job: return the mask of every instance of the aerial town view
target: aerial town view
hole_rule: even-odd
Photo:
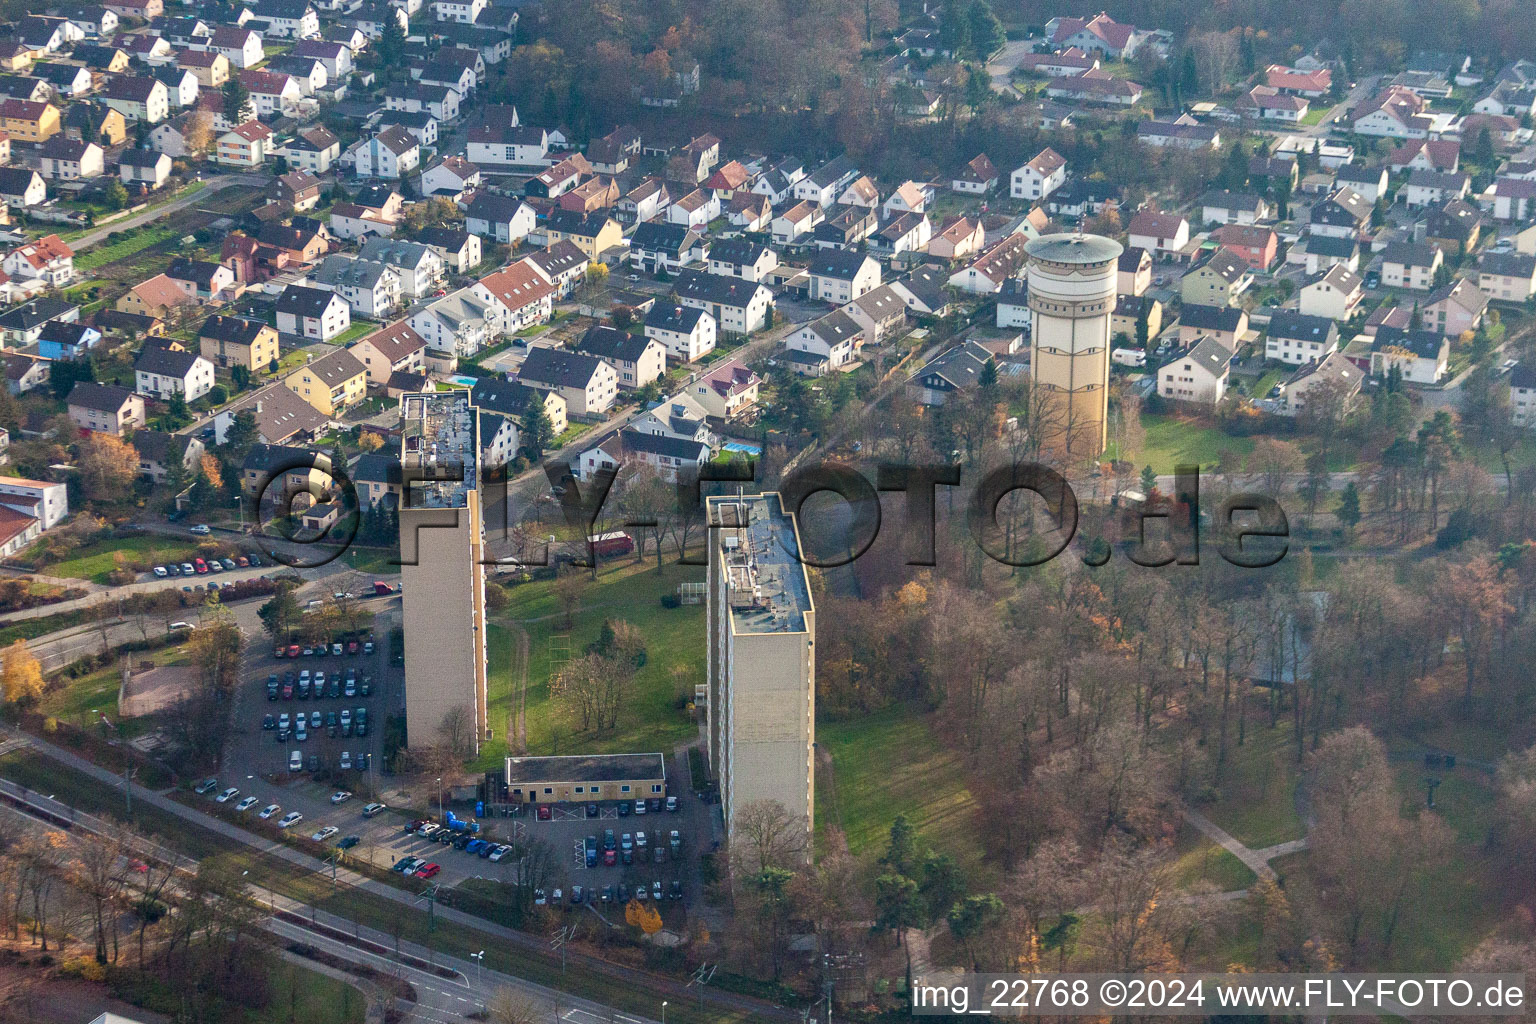
[[[874,1024],[949,1015],[1130,1019],[1527,1018],[1536,968],[1536,17],[1531,0],[1092,0],[253,0],[0,1],[0,1024]]]

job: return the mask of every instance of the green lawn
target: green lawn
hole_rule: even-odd
[[[374,321],[369,320],[353,319],[350,327],[340,335],[329,342],[339,346],[344,346],[358,339],[379,329],[381,325]]]
[[[260,1010],[248,1010],[245,1018],[248,1024],[288,1024],[295,1020],[323,1020],[340,1024],[361,1024],[365,1016],[366,1000],[356,987],[333,977],[310,970],[290,961],[281,961],[273,964],[270,975],[268,1004]]]
[[[963,865],[975,866],[981,854],[975,819],[977,804],[967,786],[964,769],[957,755],[943,746],[932,733],[928,718],[901,708],[892,708],[853,721],[817,724],[817,748],[831,756],[833,770],[829,773],[819,764],[816,776],[816,820],[819,848],[825,849],[825,831],[830,825],[842,828],[851,854],[864,860],[883,853],[895,815],[904,814],[928,846],[953,854]]]
[[[114,663],[77,679],[59,678],[60,685],[47,691],[39,707],[40,711],[76,726],[88,725],[96,717],[90,712],[100,710],[130,738],[153,726],[149,719],[119,719],[117,703],[121,676],[120,665]],[[134,662],[151,661],[160,666],[188,664],[181,647],[173,647],[151,652],[141,652],[131,655]],[[160,632],[161,623],[150,623],[150,635]]]
[[[1178,464],[1198,464],[1203,467],[1215,465],[1223,448],[1246,456],[1254,446],[1252,438],[1232,437],[1216,428],[1174,417],[1148,414],[1141,417],[1146,439],[1139,450],[1133,454],[1133,461],[1139,466],[1151,465],[1158,474],[1171,474]]]
[[[513,678],[519,628],[527,631],[529,642],[527,681],[528,753],[536,755],[656,751],[667,753],[698,736],[697,728],[677,698],[692,696],[694,684],[704,681],[705,638],[703,605],[666,609],[659,602],[664,594],[675,594],[679,582],[702,580],[703,568],[668,564],[658,577],[653,556],[640,566],[629,557],[606,565],[585,593],[573,627],[567,631],[550,582],[539,581],[513,586],[509,608],[495,615],[489,630],[489,721],[497,739],[482,746],[478,767],[495,768],[508,753],[508,732],[517,704]],[[578,732],[579,722],[550,697],[548,684],[552,663],[582,656],[587,646],[596,640],[606,618],[624,619],[638,627],[648,643],[647,662],[637,673],[615,729],[596,734]],[[675,683],[672,669],[679,665],[684,671],[682,684]]]
[[[133,236],[110,239],[76,256],[74,263],[76,271],[88,271],[104,265],[128,258],[146,249],[178,236],[178,229],[164,224],[141,226]]]
[[[132,537],[107,539],[84,546],[71,553],[69,557],[42,570],[47,575],[84,579],[103,584],[107,583],[107,576],[118,564],[115,556],[120,554],[130,561],[140,560],[155,564],[187,561],[196,552],[196,545],[182,542],[156,535],[144,535]]]
[[[558,449],[570,443],[591,430],[593,425],[584,423],[572,423],[551,442],[549,448]]]
[[[1239,747],[1236,743],[1236,723],[1231,726],[1228,761],[1213,781],[1221,796],[1202,811],[1213,821],[1246,845],[1259,849],[1302,837],[1306,831],[1295,806],[1296,761],[1290,722],[1282,721],[1278,727],[1270,729],[1259,702],[1263,691],[1255,691],[1245,743]]]
[[[1204,836],[1187,823],[1181,831],[1175,848],[1178,858],[1175,866],[1180,885],[1187,887],[1201,881],[1208,882],[1221,892],[1249,888],[1256,880],[1254,873],[1235,856]]]

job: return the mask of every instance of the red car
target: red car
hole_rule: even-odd
[[[603,862],[605,866],[615,866],[617,858],[615,850],[603,850]]]
[[[208,567],[205,561],[201,558],[196,558],[194,562],[194,567],[197,574],[206,574],[208,571]]]
[[[447,293],[445,289],[439,288],[433,293],[433,297],[445,297]]]
[[[546,805],[539,805],[537,812],[537,816],[538,820],[551,820],[552,816],[552,812],[550,806]]]
[[[416,869],[414,873],[416,877],[425,878],[431,878],[441,871],[440,864],[434,863],[428,863]]]
[[[301,653],[301,649],[297,644],[291,645],[287,648],[287,657],[292,658],[300,657]]]
[[[347,646],[347,655],[354,656],[358,654],[360,649],[358,642],[352,640]]]
[[[292,700],[294,693],[294,687],[292,683],[285,683],[282,688],[281,694],[282,700]]]

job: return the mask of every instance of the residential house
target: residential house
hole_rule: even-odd
[[[639,156],[641,147],[641,136],[637,128],[624,124],[607,135],[590,143],[585,154],[595,172],[618,176],[629,169],[631,161]]]
[[[329,80],[333,82],[341,80],[353,70],[353,49],[343,43],[319,39],[305,39],[296,43],[290,52],[292,56],[316,59],[321,61]]]
[[[80,45],[75,47],[71,53],[73,59],[79,61],[90,70],[116,74],[124,72],[129,66],[130,60],[127,54],[117,47],[101,45]]]
[[[883,284],[841,307],[842,311],[851,317],[860,326],[867,344],[881,344],[905,330],[907,309],[904,298],[889,284]]]
[[[259,120],[249,120],[231,129],[218,137],[215,159],[219,164],[238,167],[260,167],[273,153],[273,131]]]
[[[1233,110],[1243,117],[1264,120],[1271,120],[1295,123],[1305,118],[1310,108],[1310,102],[1304,97],[1285,93],[1266,85],[1255,85],[1237,98],[1233,105]]]
[[[1179,310],[1179,343],[1185,346],[1192,345],[1203,336],[1213,337],[1230,351],[1236,352],[1244,341],[1249,325],[1247,313],[1241,307],[1185,305]]]
[[[129,149],[122,152],[119,157],[119,176],[126,186],[138,185],[147,190],[157,189],[164,185],[172,170],[172,158],[164,153],[139,149]]]
[[[279,357],[279,338],[277,330],[261,321],[239,317],[218,315],[207,318],[198,330],[199,353],[217,368],[230,369],[239,366],[254,373],[262,372],[275,365]]]
[[[1146,339],[1156,338],[1161,332],[1163,320],[1163,304],[1151,295],[1135,295],[1123,293],[1116,296],[1116,304],[1111,316],[1110,325],[1111,339],[1123,334],[1127,339],[1140,340],[1143,323]],[[1026,305],[1022,319],[1018,326],[1023,327],[1029,324]],[[1026,295],[1020,295],[1019,299],[1027,299]]]
[[[1212,237],[1220,247],[1243,259],[1252,270],[1261,273],[1267,272],[1276,259],[1278,248],[1278,236],[1274,230],[1263,226],[1228,223],[1213,232]]]
[[[1167,361],[1157,371],[1157,392],[1162,398],[1214,407],[1220,404],[1226,394],[1233,354],[1213,338],[1203,337],[1186,350]]]
[[[958,393],[971,390],[979,385],[988,364],[995,361],[992,352],[976,342],[968,339],[950,348],[916,371],[907,386],[909,396],[924,405],[941,406]]]
[[[717,324],[713,317],[701,307],[659,302],[652,305],[644,319],[644,335],[660,343],[668,356],[684,363],[691,362],[714,350],[717,338]]]
[[[50,361],[18,352],[14,352],[0,357],[0,361],[3,365],[7,391],[13,396],[20,396],[38,388],[48,381]]]
[[[1237,225],[1251,225],[1268,218],[1271,213],[1269,205],[1263,197],[1255,194],[1225,190],[1208,191],[1197,200],[1203,211],[1204,224]]]
[[[1117,262],[1117,294],[1143,295],[1150,287],[1152,280],[1152,258],[1147,250],[1137,247],[1127,247],[1122,252]]]
[[[1361,389],[1364,374],[1342,353],[1334,352],[1320,361],[1302,366],[1280,385],[1282,389],[1277,411],[1284,415],[1296,416],[1302,414],[1312,402],[1326,400],[1329,405],[1337,404],[1348,410]]]
[[[273,57],[263,66],[263,70],[288,76],[298,86],[301,97],[313,97],[325,91],[330,82],[329,75],[323,63],[316,58],[295,56],[290,53]]]
[[[483,277],[471,288],[472,294],[490,304],[497,332],[502,335],[511,335],[540,323],[548,322],[552,316],[555,287],[531,259],[525,259]]]
[[[427,343],[408,323],[402,320],[369,334],[347,348],[364,367],[368,383],[376,385],[386,384],[391,375],[400,372],[418,374],[426,373],[425,358]]]
[[[340,349],[328,353],[302,366],[284,378],[284,384],[326,417],[338,417],[345,409],[362,401],[366,394],[367,377],[365,367],[348,350]]]
[[[1443,253],[1439,247],[1431,244],[1394,242],[1388,245],[1382,253],[1381,284],[1388,288],[1404,288],[1425,291],[1433,287],[1435,279],[1444,261]]]
[[[215,377],[213,364],[198,354],[181,349],[165,348],[147,343],[135,362],[135,389],[139,394],[167,401],[178,394],[189,403],[204,397],[214,387]]]
[[[1405,143],[1387,156],[1387,166],[1395,173],[1423,170],[1454,174],[1459,168],[1460,147],[1456,140],[1419,138]]]
[[[554,289],[554,300],[558,301],[569,296],[584,279],[589,260],[581,250],[569,241],[561,241],[531,254],[526,259]]]
[[[1030,239],[1024,234],[1013,234],[1007,236],[980,255],[965,267],[952,274],[949,281],[951,286],[969,294],[997,294],[1007,280],[1021,274],[1026,261],[1025,246]]]
[[[0,269],[13,280],[23,281],[38,280],[50,287],[61,288],[75,279],[73,263],[74,251],[56,234],[49,234],[11,250],[0,263]]]
[[[772,293],[761,283],[707,273],[688,271],[679,276],[674,288],[678,300],[683,304],[705,310],[716,320],[718,330],[744,336],[768,325],[773,305]],[[879,283],[877,266],[875,283]]]
[[[1065,182],[1067,168],[1065,158],[1047,146],[1028,161],[1013,171],[1011,177],[1010,194],[1013,198],[1037,201],[1043,199]]]
[[[176,433],[141,429],[135,431],[131,439],[139,459],[139,473],[156,486],[164,484],[175,474],[181,474],[181,479],[191,479],[200,463],[205,450],[202,440],[190,433]]]
[[[1284,309],[1274,312],[1268,325],[1265,349],[1265,358],[1296,366],[1319,360],[1338,350],[1339,336],[1337,324],[1331,319]]]
[[[271,196],[293,212],[300,213],[313,209],[320,202],[322,182],[315,174],[301,169],[276,176],[270,191]]]
[[[179,306],[195,304],[195,299],[167,276],[162,273],[130,287],[128,291],[117,300],[115,307],[118,311],[162,318]]]
[[[330,341],[344,333],[351,325],[350,307],[343,297],[332,291],[289,284],[279,296],[276,305],[276,325],[279,332],[318,341]]]
[[[810,298],[840,305],[856,299],[880,284],[880,267],[876,261],[863,253],[846,250],[822,250],[814,256],[808,269],[810,276],[809,292]]]
[[[353,314],[363,317],[381,319],[390,314],[400,303],[400,278],[394,268],[385,263],[360,259],[346,254],[336,253],[327,256],[309,279],[309,284],[331,290],[346,300]]]
[[[1389,182],[1387,167],[1346,164],[1335,169],[1334,182],[1336,186],[1349,188],[1371,204],[1387,194]]]
[[[222,25],[216,27],[213,35],[206,45],[210,49],[224,56],[229,62],[232,68],[241,70],[253,67],[265,59],[262,36],[251,29],[233,25]]]
[[[1416,168],[1410,174],[1398,197],[1409,209],[1426,207],[1441,203],[1448,199],[1462,199],[1467,195],[1470,185],[1470,176],[1461,172],[1443,172]]]
[[[169,114],[169,91],[164,83],[155,78],[126,75],[120,75],[109,80],[101,92],[102,102],[108,107],[116,110],[129,120],[155,124],[165,119]]]
[[[267,23],[266,34],[279,38],[294,39],[312,39],[321,37],[317,12],[306,0],[257,0],[253,9],[254,17]]]
[[[963,216],[956,216],[945,222],[936,233],[931,235],[927,250],[931,256],[947,260],[959,260],[966,259],[980,251],[985,241],[985,232],[979,219]]]
[[[1184,218],[1176,214],[1145,209],[1136,213],[1131,220],[1128,231],[1129,246],[1147,251],[1153,255],[1177,253],[1183,250],[1189,243],[1189,224]]]
[[[785,358],[794,371],[803,375],[818,376],[852,361],[865,340],[862,327],[842,310],[835,310],[822,318],[804,325],[784,338]]]
[[[83,381],[75,384],[66,399],[67,411],[70,420],[83,431],[97,432],[120,436],[146,425],[144,399],[132,390],[114,385]]]
[[[1051,46],[1059,51],[1074,47],[1087,52],[1100,54],[1108,58],[1130,60],[1149,37],[1132,25],[1116,22],[1106,14],[1101,13],[1087,19],[1063,16],[1051,19],[1045,27]]]
[[[433,351],[450,357],[465,358],[473,355],[502,334],[499,306],[482,298],[471,288],[460,288],[409,315],[409,324],[426,342]]]
[[[0,129],[14,142],[29,142],[42,143],[61,130],[60,110],[48,103],[6,98],[0,105]]]
[[[184,50],[178,56],[176,64],[194,75],[201,89],[221,89],[229,79],[231,72],[231,63],[225,55],[215,50]]]
[[[534,210],[520,199],[479,191],[465,209],[465,230],[474,235],[515,247],[519,245],[536,226],[536,216]]]
[[[806,201],[823,208],[831,204],[858,175],[857,167],[846,155],[842,155],[821,166],[813,174],[801,178],[790,186],[790,192],[796,199]]]
[[[1467,201],[1459,199],[1448,199],[1429,210],[1424,219],[1424,240],[1439,247],[1448,253],[1459,254],[1469,252],[1476,247],[1482,232],[1482,216],[1477,207]]]
[[[397,125],[386,128],[370,137],[360,140],[346,151],[353,164],[355,174],[362,178],[373,177],[391,179],[400,179],[408,176],[420,163],[420,147],[414,135]]]
[[[67,487],[62,483],[41,481],[11,476],[0,477],[0,505],[25,514],[35,519],[43,532],[61,523],[69,514]]]
[[[1352,238],[1358,236],[1368,223],[1374,206],[1358,193],[1346,187],[1336,189],[1324,199],[1313,205],[1309,217],[1309,230],[1312,235]]]
[[[1310,70],[1306,70],[1275,64],[1267,66],[1264,72],[1266,85],[1281,92],[1313,99],[1325,97],[1332,89],[1332,70],[1326,67]]]
[[[225,301],[237,297],[240,291],[232,269],[219,263],[178,258],[172,261],[166,272],[166,276],[199,302]]]
[[[1437,330],[1443,335],[1455,338],[1477,330],[1482,325],[1488,309],[1489,297],[1466,278],[1456,278],[1437,288],[1426,297],[1419,311],[1424,328]]]
[[[468,135],[466,158],[479,167],[512,165],[517,166],[539,165],[545,159],[549,146],[548,132],[540,127],[522,125],[470,128]]]
[[[1520,362],[1510,372],[1510,395],[1511,419],[1516,425],[1528,428],[1536,424],[1536,366],[1532,366],[1524,362]]]
[[[467,192],[479,186],[481,182],[480,170],[463,157],[449,155],[433,159],[422,172],[418,180],[418,190],[422,196],[441,196],[457,201]]]
[[[1348,320],[1354,315],[1364,296],[1363,282],[1359,275],[1344,265],[1334,265],[1308,282],[1300,289],[1298,303],[1300,312],[1308,315],[1319,316],[1338,321]]]
[[[1526,303],[1536,292],[1536,255],[1517,252],[1483,253],[1478,262],[1478,287],[1489,299],[1518,303]]]
[[[663,180],[656,177],[647,177],[622,197],[615,206],[614,212],[617,217],[626,223],[645,223],[660,215],[671,202],[670,194]]]
[[[667,349],[661,342],[647,335],[636,335],[604,325],[598,325],[589,329],[576,346],[575,351],[598,357],[612,365],[618,374],[618,383],[621,388],[633,389],[643,387],[662,376],[666,368]]]
[[[551,212],[546,223],[546,237],[549,244],[553,245],[562,241],[569,241],[591,261],[598,261],[604,253],[622,244],[623,234],[621,226],[604,212],[583,214],[572,211],[557,209]]]
[[[32,67],[32,74],[47,86],[47,90],[64,99],[78,98],[90,92],[94,84],[91,72],[81,65],[41,62]],[[41,97],[24,96],[19,98],[30,99],[47,99],[45,95]]]
[[[471,401],[480,410],[524,422],[538,407],[549,420],[551,435],[558,436],[568,428],[568,411],[566,402],[557,391],[532,387],[526,384],[506,381],[498,376],[478,380],[472,391]]]
[[[1184,303],[1211,305],[1233,305],[1253,283],[1253,271],[1245,259],[1228,250],[1219,247],[1212,255],[1192,268],[1182,276],[1180,283],[1181,298]]]
[[[431,227],[418,232],[417,240],[431,249],[444,261],[445,266],[460,274],[466,274],[481,263],[483,249],[480,236],[461,229],[443,227]]]
[[[747,238],[739,237],[716,242],[708,251],[708,269],[711,274],[738,277],[745,281],[762,281],[778,264],[777,254],[771,247]]]
[[[1077,76],[1051,79],[1046,86],[1046,96],[1054,100],[1068,100],[1082,103],[1129,107],[1139,102],[1145,90],[1136,82],[1112,77],[1100,69]]]
[[[698,231],[679,223],[646,222],[638,225],[630,237],[630,264],[642,272],[675,274],[691,265],[704,262],[709,256],[710,248],[705,239]]]
[[[1145,144],[1158,148],[1174,148],[1198,151],[1218,149],[1221,143],[1221,134],[1218,126],[1200,123],[1188,114],[1182,114],[1172,122],[1153,119],[1138,121],[1136,127],[1136,138]]]
[[[55,319],[44,324],[36,339],[37,354],[43,358],[53,360],[77,360],[96,347],[102,337],[102,332],[93,326],[74,322]]]
[[[988,157],[983,153],[974,158],[961,169],[951,181],[950,187],[952,191],[973,195],[985,195],[997,187],[999,180],[999,173]]]
[[[705,411],[711,420],[724,423],[741,417],[756,405],[761,380],[737,358],[719,364],[690,386],[693,398]]]
[[[194,105],[201,89],[199,79],[191,70],[173,65],[167,65],[152,69],[151,75],[166,86],[170,109],[185,109]]]
[[[311,125],[299,129],[276,153],[288,160],[290,166],[316,175],[325,174],[340,157],[341,149],[339,139],[332,132],[320,125]]]
[[[617,397],[618,373],[610,364],[597,357],[563,349],[540,347],[530,350],[518,373],[518,381],[533,388],[555,392],[565,399],[569,413],[576,416],[595,416],[607,413],[613,406]]]
[[[1438,330],[1402,328],[1382,326],[1376,332],[1370,347],[1370,371],[1373,376],[1386,376],[1395,368],[1404,381],[1430,385],[1438,383],[1447,374],[1450,345],[1444,333]]]

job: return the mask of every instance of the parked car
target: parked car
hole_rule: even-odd
[[[339,762],[339,768],[344,771],[352,769],[352,759],[351,754],[348,750],[343,750],[340,755]]]
[[[153,575],[158,578],[167,578],[169,574],[167,568],[163,566],[155,566],[152,571]]]
[[[549,805],[539,805],[537,813],[538,820],[545,821],[551,820],[552,816],[552,811]]]
[[[360,843],[360,837],[356,835],[350,835],[343,838],[337,842],[337,848],[343,850],[350,849],[356,846]]]
[[[349,791],[339,790],[331,795],[330,802],[334,805],[340,804],[350,799],[354,795]]]
[[[263,820],[268,820],[281,810],[280,806],[274,803],[266,806],[259,812],[258,817]]]
[[[208,536],[211,532],[210,527],[206,524],[196,524],[190,528],[190,533],[201,536]]]
[[[680,900],[683,896],[682,882],[678,879],[673,879],[670,884],[670,898],[674,900]]]
[[[243,813],[247,811],[257,803],[258,799],[253,796],[247,796],[240,801],[235,807],[236,810]]]
[[[332,826],[325,826],[313,833],[310,838],[316,842],[323,842],[339,832],[339,828]]]
[[[387,805],[383,803],[373,802],[364,806],[362,813],[363,817],[370,818],[382,812],[387,809]]]
[[[207,794],[217,788],[218,784],[217,779],[213,777],[208,777],[201,782],[194,788],[194,792],[199,795]]]
[[[295,811],[284,816],[278,823],[278,827],[285,830],[303,819],[303,815]]]
[[[268,714],[263,717],[262,726],[262,730],[272,730],[276,728],[276,719],[273,714]]]
[[[665,810],[668,812],[675,812],[679,810],[677,797],[674,795],[668,795],[665,801]]]

